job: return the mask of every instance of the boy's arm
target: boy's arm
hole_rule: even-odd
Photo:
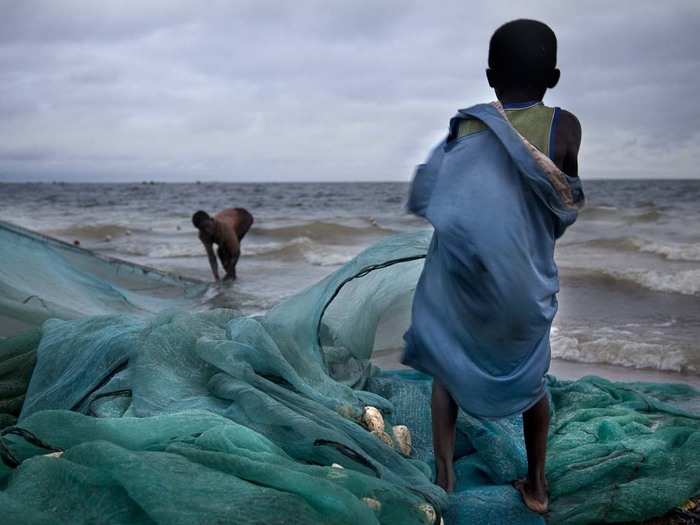
[[[437,176],[444,154],[444,140],[432,150],[426,163],[418,165],[409,192],[409,197],[406,207],[409,212],[424,218],[436,180]]]
[[[575,115],[567,111],[562,109],[560,113],[557,131],[557,144],[562,144],[564,151],[564,156],[560,168],[566,174],[573,177],[578,177],[578,154],[580,147],[582,135],[581,125]]]

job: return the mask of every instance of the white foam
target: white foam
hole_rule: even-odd
[[[621,272],[615,271],[604,271],[614,278],[628,280],[654,291],[679,293],[686,295],[695,295],[700,293],[700,269],[695,269],[691,270],[685,270],[668,273],[663,273],[652,270],[642,270]]]
[[[334,252],[326,250],[312,250],[304,252],[304,257],[308,263],[317,266],[338,266],[350,261],[354,256],[354,254]]]
[[[639,251],[649,253],[660,255],[669,260],[686,261],[700,261],[700,244],[692,243],[659,244],[655,242],[642,240],[635,238],[631,240]]]
[[[200,257],[206,255],[204,248],[200,242],[185,244],[181,242],[173,243],[161,243],[153,244],[148,241],[144,241],[140,243],[135,242],[123,244],[117,248],[120,252],[130,255],[158,258]],[[311,246],[314,242],[305,237],[302,237],[283,242],[275,242],[255,244],[245,243],[241,246],[242,256],[255,256],[273,254],[283,251],[290,248],[298,247],[302,249],[306,246]]]
[[[296,237],[284,242],[275,242],[252,244],[243,242],[241,249],[244,256],[249,255],[253,256],[270,254],[281,251],[288,248],[309,246],[313,244],[313,242],[310,238],[301,236],[303,237]]]
[[[333,249],[329,247],[318,243],[307,237],[297,237],[288,241],[280,243],[267,243],[252,245],[243,248],[243,255],[257,255],[274,254],[292,248],[297,248],[300,252],[306,262],[315,266],[339,266],[351,260],[360,248],[335,247],[338,249]]]
[[[146,256],[152,258],[170,258],[193,257],[200,257],[205,255],[205,251],[202,245],[188,245],[163,244],[159,245],[151,245],[147,251]]]
[[[696,362],[690,362],[690,356],[681,349],[669,349],[667,345],[637,341],[617,336],[600,336],[587,341],[581,341],[575,337],[559,335],[551,336],[552,357],[585,363],[601,363],[641,369],[652,369],[677,372],[694,373],[700,372],[700,368]]]
[[[354,257],[356,249],[338,247],[339,249],[335,250],[315,242],[311,239],[307,237],[297,237],[288,241],[280,243],[275,242],[252,245],[243,248],[243,255],[258,255],[273,254],[294,248],[298,249],[306,262],[315,266],[339,266],[349,261]]]
[[[308,263],[315,266],[339,266],[351,260],[360,248],[337,246],[331,247],[319,244],[306,237],[298,237],[282,242],[256,243],[242,243],[242,257],[252,256],[269,256],[282,258],[286,256],[301,257]],[[170,258],[202,257],[206,255],[204,249],[200,243],[164,243],[152,244],[146,241],[141,243],[131,242],[123,244],[116,249],[123,254],[157,259]]]

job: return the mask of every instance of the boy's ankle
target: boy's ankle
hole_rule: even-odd
[[[532,477],[528,476],[528,483],[533,491],[537,493],[546,495],[547,491],[547,485],[545,477],[543,476],[538,476]]]

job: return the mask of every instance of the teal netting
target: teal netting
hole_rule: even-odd
[[[193,303],[204,294],[206,287],[203,283],[111,258],[97,255],[85,249],[0,221],[0,337],[17,334],[50,318],[70,319],[109,313],[138,313],[159,311],[166,308],[181,307]]]
[[[181,308],[154,314],[105,304],[100,315],[44,322],[38,330],[0,341],[0,458],[0,494],[4,523],[247,523],[432,524],[443,514],[446,524],[542,523],[542,518],[527,511],[509,482],[525,473],[525,461],[520,417],[490,422],[459,414],[456,462],[459,490],[449,498],[433,483],[429,411],[430,379],[414,372],[378,372],[368,358],[400,347],[413,291],[430,234],[423,232],[387,238],[314,286],[257,318],[241,317],[231,310],[187,311]],[[700,421],[691,408],[700,402],[700,393],[680,385],[617,384],[593,377],[574,382],[548,381],[553,410],[548,465],[553,523],[591,523],[636,521],[664,513],[700,491]],[[365,405],[377,406],[384,414],[384,431],[369,432],[361,422]],[[393,433],[394,425],[407,425],[413,440],[409,456]]]

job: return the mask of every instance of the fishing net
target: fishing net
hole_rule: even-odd
[[[152,312],[191,304],[206,292],[205,284],[146,267],[95,254],[89,251],[8,223],[0,221],[0,336],[15,335],[50,318],[72,319],[84,316],[119,312],[130,313]]]
[[[527,511],[510,483],[526,471],[521,419],[483,420],[459,414],[456,461],[458,491],[448,498],[434,483],[430,423],[430,378],[412,371],[381,372],[369,358],[399,350],[413,292],[430,236],[429,231],[388,237],[312,287],[258,317],[242,317],[232,310],[198,311],[197,300],[180,295],[176,301],[191,301],[190,305],[149,313],[106,304],[99,314],[47,320],[38,329],[0,341],[0,433],[0,499],[5,523],[225,523],[432,524],[443,518],[447,524],[488,523],[543,523],[542,518]],[[548,379],[553,412],[548,463],[553,523],[591,523],[632,521],[660,515],[700,492],[700,442],[699,393],[682,385],[619,384],[592,377],[573,382]],[[378,407],[384,419],[380,420],[366,406]],[[407,448],[403,426],[410,430],[411,446]]]

